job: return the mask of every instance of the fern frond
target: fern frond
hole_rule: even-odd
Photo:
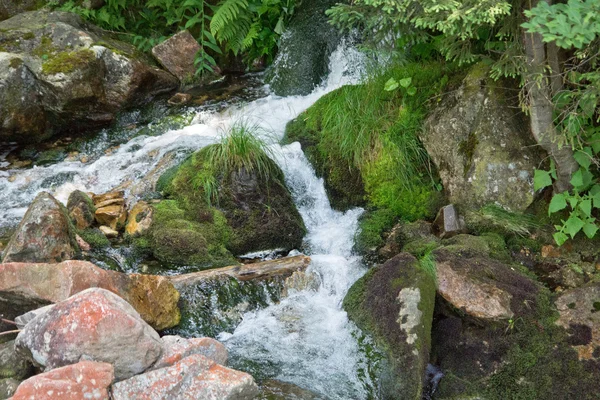
[[[211,32],[216,37],[220,37],[219,33],[228,25],[235,25],[241,12],[248,10],[248,4],[247,0],[224,0],[216,11],[213,16],[210,25]]]
[[[258,36],[261,29],[262,28],[260,22],[256,22],[251,25],[251,26],[248,32],[243,40],[241,44],[241,50],[245,51],[249,49],[252,45],[254,41]]]

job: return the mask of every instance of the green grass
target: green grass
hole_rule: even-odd
[[[504,234],[514,234],[523,237],[529,236],[534,231],[541,228],[543,223],[537,220],[535,215],[530,214],[513,212],[506,210],[499,206],[493,204],[489,204],[476,211],[469,213],[468,219],[473,228],[478,231],[495,231]]]

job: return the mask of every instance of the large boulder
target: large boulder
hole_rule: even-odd
[[[90,197],[85,193],[76,189],[69,196],[67,203],[67,209],[77,229],[82,230],[89,228],[95,221],[94,215],[96,210]]]
[[[178,306],[179,294],[167,277],[158,276],[122,273],[104,270],[86,261],[68,261],[57,264],[34,264],[16,263],[0,264],[0,308],[5,317],[10,319],[46,304],[59,302],[89,288],[100,288],[108,290],[118,295],[130,303],[146,322],[159,331],[179,324],[180,315]]]
[[[478,63],[468,74],[459,89],[448,94],[430,114],[420,135],[422,141],[427,151],[437,167],[449,200],[461,209],[477,208],[489,203],[494,203],[515,211],[525,210],[532,202],[534,197],[533,176],[534,169],[540,167],[543,157],[530,132],[526,118],[509,99],[515,97],[513,93],[504,93],[501,85],[488,77],[488,69]]]
[[[181,399],[248,400],[254,399],[258,393],[258,388],[251,375],[224,367],[200,354],[194,354],[176,363],[172,366],[159,369],[139,375],[113,385],[112,394],[113,400],[177,400]]]
[[[168,73],[155,67],[132,46],[114,39],[110,34],[85,23],[76,14],[41,10],[19,14],[0,23],[0,117],[0,141],[15,141],[23,143],[38,142],[61,132],[82,130],[105,126],[111,122],[122,108],[144,102],[158,94],[172,90],[178,86],[177,79]]]
[[[33,201],[4,251],[2,262],[58,262],[75,258],[79,254],[80,250],[75,237],[75,232],[65,207],[47,192],[42,192]]]
[[[90,361],[82,361],[78,363],[70,365],[37,375],[21,383],[11,400],[28,400],[32,399],[41,400],[79,400],[84,399],[107,400],[109,399],[110,386],[114,379],[113,367],[110,364]]]
[[[382,399],[421,399],[423,395],[425,371],[428,362],[431,343],[431,330],[435,298],[435,283],[432,271],[425,270],[411,254],[400,253],[380,266],[372,269],[352,286],[344,299],[343,306],[348,313],[348,317],[364,332],[371,335],[376,345],[385,356],[377,377]]]
[[[329,24],[325,11],[335,5],[338,1],[332,0],[306,0],[297,6],[293,16],[281,38],[277,56],[267,75],[267,80],[275,93],[282,96],[297,95],[305,95],[309,93],[324,80],[328,73],[329,57],[339,43],[340,36],[336,29]]]
[[[116,380],[122,380],[144,372],[161,356],[162,346],[159,335],[146,323],[141,318],[132,306],[118,296],[104,289],[92,288],[79,293],[57,304],[45,313],[39,315],[29,322],[18,335],[16,341],[16,348],[30,360],[47,371],[85,360],[111,363],[114,368],[114,372]]]

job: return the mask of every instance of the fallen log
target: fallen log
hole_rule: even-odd
[[[303,255],[288,257],[279,259],[249,264],[231,266],[168,277],[177,290],[211,280],[216,280],[220,278],[231,277],[243,281],[257,281],[275,278],[287,278],[297,271],[304,271],[310,263],[310,257]]]

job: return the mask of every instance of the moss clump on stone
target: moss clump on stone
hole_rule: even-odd
[[[51,56],[42,65],[42,72],[47,75],[52,75],[60,73],[68,74],[94,61],[95,59],[95,53],[91,50],[87,49],[83,49],[70,52],[64,51]]]
[[[99,229],[95,228],[89,228],[84,230],[78,230],[77,233],[83,240],[91,246],[91,248],[95,250],[109,247],[111,244],[109,240],[106,237]]]
[[[23,60],[19,58],[14,58],[10,60],[9,65],[12,68],[16,69],[23,65]],[[0,51],[3,51],[1,48]]]

